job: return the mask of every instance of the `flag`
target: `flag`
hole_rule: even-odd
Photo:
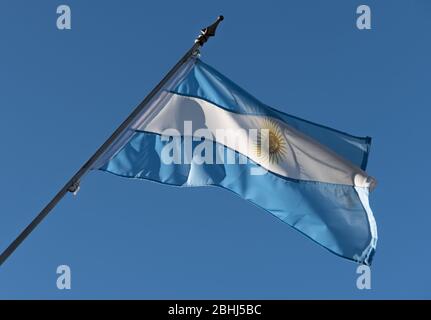
[[[370,265],[376,247],[377,237],[377,227],[368,201],[369,193],[376,184],[375,180],[365,172],[372,138],[355,136],[281,112],[262,103],[216,70],[194,56],[188,59],[164,87],[157,94],[96,163],[93,168],[124,177],[150,180],[170,185],[186,187],[215,186],[229,190],[273,215],[335,254],[357,262]]]

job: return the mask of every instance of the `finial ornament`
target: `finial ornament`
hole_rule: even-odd
[[[207,41],[210,37],[215,36],[216,30],[220,22],[224,20],[224,16],[220,15],[214,23],[207,27],[201,30],[201,34],[199,35],[195,41],[195,43],[199,43],[200,46],[203,46]]]

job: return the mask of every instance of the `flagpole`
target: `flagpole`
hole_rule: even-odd
[[[213,24],[201,30],[200,34],[196,39],[194,44],[175,65],[156,86],[135,109],[87,161],[39,213],[34,219],[18,236],[3,252],[0,256],[0,267],[8,258],[29,235],[69,191],[73,193],[78,190],[80,181],[84,175],[88,172],[100,157],[120,135],[124,132],[150,101],[163,87],[186,61],[201,47],[206,43],[209,38],[215,35],[216,30],[220,22],[224,19],[223,16],[219,16]]]

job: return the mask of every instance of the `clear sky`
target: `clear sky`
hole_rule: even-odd
[[[199,30],[213,21],[218,14],[226,16],[216,35],[202,50],[202,60],[216,68],[265,103],[286,112],[357,135],[374,137],[367,171],[380,182],[369,198],[378,224],[379,240],[372,268],[372,290],[362,292],[356,288],[356,265],[332,254],[269,214],[227,191],[216,188],[177,188],[145,181],[128,180],[100,172],[92,172],[84,179],[78,197],[67,196],[0,269],[0,298],[360,298],[431,298],[431,268],[429,192],[431,76],[431,2],[426,0],[338,1],[78,1],[9,1],[0,1],[0,137],[1,141],[0,228],[0,250],[4,249],[109,135],[191,45]],[[72,30],[60,31],[56,29],[56,9],[59,4],[69,4],[72,10]],[[72,291],[59,291],[56,286],[56,267],[63,263],[72,268]],[[359,31],[356,27],[356,7],[367,3],[372,9],[372,30]]]

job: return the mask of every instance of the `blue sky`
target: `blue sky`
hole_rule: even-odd
[[[216,35],[202,50],[202,59],[226,75],[267,104],[286,112],[357,135],[374,137],[367,171],[380,182],[370,199],[378,224],[379,242],[372,269],[372,290],[362,292],[356,288],[356,265],[332,254],[265,212],[224,190],[215,188],[176,188],[145,181],[128,180],[100,172],[91,172],[85,179],[77,197],[67,196],[50,215],[0,269],[0,298],[278,298],[372,298],[431,298],[431,274],[429,187],[430,132],[431,30],[431,3],[427,1],[212,1],[147,1],[47,1],[1,1],[0,6],[0,125],[2,182],[0,186],[0,250],[4,249],[143,98],[192,43],[199,30],[220,14],[226,16]],[[72,31],[56,30],[56,7],[66,3],[72,8]],[[63,263],[72,268],[72,291],[61,291],[56,288],[56,267]],[[369,4],[372,11],[372,30],[360,31],[356,28],[356,6]]]

